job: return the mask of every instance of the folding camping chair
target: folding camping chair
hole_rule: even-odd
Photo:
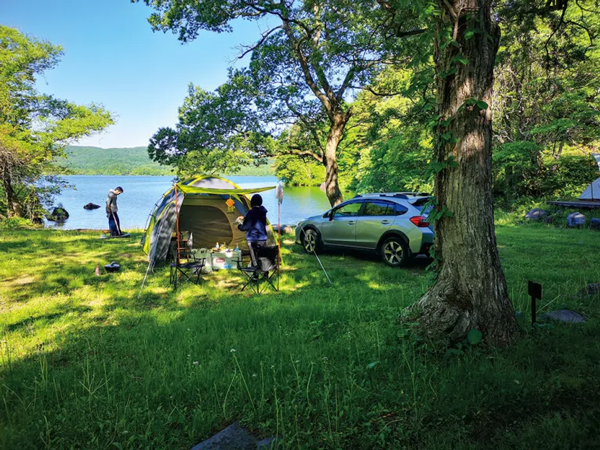
[[[176,239],[175,259],[170,266],[170,282],[176,290],[178,283],[181,285],[189,281],[195,284],[200,284],[202,268],[206,265],[207,256],[203,253],[199,255],[193,250],[193,245],[192,233],[181,232],[178,242]]]
[[[257,264],[249,267],[238,267],[246,277],[246,281],[241,290],[243,291],[249,285],[257,294],[261,294],[261,283],[270,285],[275,291],[279,291],[279,280],[278,276],[279,262],[279,251],[277,246],[265,246],[257,249],[256,254]],[[277,285],[274,284],[277,280]]]

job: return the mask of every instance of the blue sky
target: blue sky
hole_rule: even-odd
[[[241,66],[246,63],[237,59],[240,45],[253,43],[259,36],[261,24],[245,22],[236,23],[233,34],[202,33],[196,41],[182,45],[172,33],[153,32],[146,19],[153,11],[142,3],[133,4],[126,0],[0,0],[0,24],[16,28],[23,33],[63,46],[64,54],[59,65],[38,81],[39,91],[81,104],[100,103],[115,115],[117,123],[101,134],[82,140],[76,144],[104,147],[123,147],[146,146],[150,137],[162,126],[173,126],[177,121],[177,109],[182,104],[190,82],[211,91],[226,81],[228,66]]]

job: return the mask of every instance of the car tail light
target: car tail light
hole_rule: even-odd
[[[429,227],[429,222],[426,221],[426,217],[424,216],[413,216],[415,217],[411,217],[410,220],[412,223],[418,227]]]

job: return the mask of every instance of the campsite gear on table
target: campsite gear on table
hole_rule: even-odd
[[[240,253],[228,249],[224,251],[215,251],[211,252],[211,266],[213,270],[228,269],[237,269],[241,262]]]
[[[261,283],[265,283],[272,287],[275,291],[279,291],[279,264],[280,262],[278,246],[266,246],[257,248],[256,255],[257,264],[249,267],[240,267],[240,271],[246,276],[246,282],[241,290],[243,291],[246,287],[250,286],[257,294],[261,294]],[[277,285],[275,285],[275,277],[277,280]]]
[[[120,266],[117,262],[113,261],[109,264],[104,266],[105,269],[108,273],[117,272],[120,270]]]

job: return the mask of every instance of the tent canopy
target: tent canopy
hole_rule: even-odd
[[[191,232],[193,248],[211,248],[218,242],[231,247],[238,244],[242,249],[246,247],[245,233],[238,230],[235,221],[239,216],[244,216],[251,207],[249,194],[267,191],[275,187],[243,189],[232,182],[223,178],[211,176],[203,176],[178,182],[167,191],[159,201],[151,215],[149,224],[142,240],[143,248],[152,264],[166,259],[172,239],[177,230],[177,215],[179,215],[179,232]],[[226,203],[230,198],[234,203],[230,208]],[[269,239],[273,240],[272,231],[269,226]]]
[[[598,178],[590,184],[583,192],[580,197],[580,199],[585,200],[600,200],[600,178]]]

